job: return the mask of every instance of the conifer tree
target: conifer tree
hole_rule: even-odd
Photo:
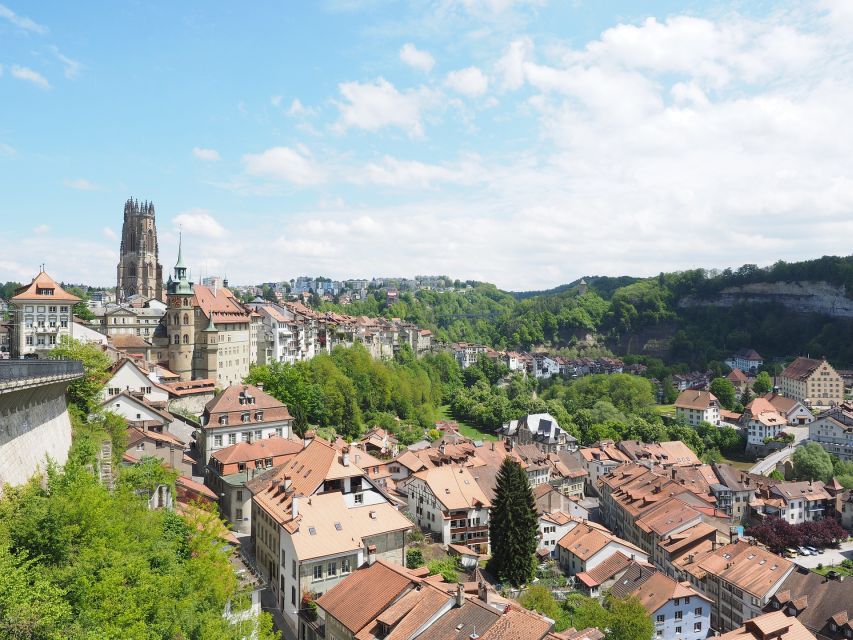
[[[490,538],[492,555],[489,566],[490,570],[501,580],[517,586],[527,583],[534,577],[535,565],[535,552],[537,547],[538,521],[535,508],[535,500],[525,472],[519,463],[507,456],[501,466],[497,478],[495,496],[490,514]]]

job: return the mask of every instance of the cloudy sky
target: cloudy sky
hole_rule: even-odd
[[[82,3],[0,1],[0,281],[31,278],[41,261],[58,280],[114,285],[123,203],[129,196],[156,202],[161,260],[167,269],[174,263],[179,227],[194,276],[225,272],[234,283],[254,283],[311,274],[340,278],[439,273],[490,281],[505,289],[545,288],[588,274],[639,275],[700,266],[712,268],[850,253],[853,231],[853,1],[757,2],[534,0],[346,0],[234,3],[206,2]]]

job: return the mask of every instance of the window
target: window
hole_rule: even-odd
[[[262,438],[262,432],[261,430],[257,430],[253,433],[255,433],[255,440],[261,440]]]
[[[257,411],[255,414],[255,420],[258,421],[262,421],[263,419],[263,411]]]
[[[236,493],[236,500],[241,501],[243,500],[243,494],[242,490],[238,490]]]
[[[321,580],[323,576],[323,569],[321,564],[316,564],[313,568],[313,578],[316,582],[316,580]]]
[[[242,441],[245,442],[250,442],[251,440],[251,436],[252,436],[251,432],[242,432]]]
[[[702,629],[702,622],[695,622],[694,625],[694,632],[700,632]]]
[[[282,437],[282,428],[276,428],[275,431],[274,435],[278,437]]]
[[[363,494],[361,493],[356,493],[354,496],[354,503],[357,504],[363,504]]]
[[[675,629],[675,633],[677,634],[681,634],[682,632],[682,627],[680,626],[676,626]]]
[[[292,578],[296,579],[297,575],[297,564],[295,558],[291,563],[291,568]]]
[[[291,601],[292,605],[296,605],[296,589],[292,585],[291,590]]]
[[[220,435],[215,435],[214,438],[214,446],[217,447],[221,447],[222,445],[222,436]]]
[[[682,618],[682,611],[678,610],[676,611],[675,612],[675,620],[681,620]]]
[[[237,508],[236,511],[236,520],[240,522],[243,518],[243,512],[242,508]]]
[[[26,344],[30,346],[34,345],[33,344],[33,336],[26,336]]]
[[[343,558],[341,561],[341,572],[342,574],[346,574],[350,573],[351,570],[350,565],[350,559],[348,558]]]
[[[228,441],[229,445],[237,444],[236,443],[236,433],[229,433],[228,436]]]
[[[665,618],[663,614],[658,614],[656,617],[656,621],[659,625],[660,624],[664,623]]]
[[[246,464],[243,462],[238,462],[237,468],[238,466],[238,472],[244,472],[246,469]]]
[[[337,562],[333,561],[328,563],[327,572],[328,577],[333,577],[337,575]]]
[[[283,549],[280,551],[281,555],[281,560],[280,562],[282,567],[286,567],[286,554],[284,550]],[[282,586],[283,584],[283,575],[282,577]]]
[[[189,338],[188,334],[184,334],[183,337],[183,342],[184,344],[188,344],[189,342]]]
[[[247,412],[243,412],[241,415],[241,420],[244,424],[245,423],[249,422],[249,413]]]
[[[696,607],[694,610],[694,615],[699,616],[701,616],[703,613],[702,607]]]
[[[222,425],[227,425],[228,423],[228,419],[227,415],[224,414],[219,416],[219,424]]]

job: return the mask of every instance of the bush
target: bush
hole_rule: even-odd
[[[455,559],[451,558],[439,559],[430,561],[427,565],[429,571],[429,575],[435,575],[440,574],[445,582],[454,584],[458,582],[459,577],[458,572],[459,566]]]
[[[409,548],[406,553],[406,567],[410,569],[414,569],[420,567],[424,565],[424,561],[422,551],[417,548]]]

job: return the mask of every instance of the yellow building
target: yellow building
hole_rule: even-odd
[[[842,378],[826,360],[822,360],[800,357],[787,366],[779,377],[779,384],[781,392],[786,396],[800,401],[807,405],[814,407],[828,407],[838,405],[844,401],[844,383]]]

